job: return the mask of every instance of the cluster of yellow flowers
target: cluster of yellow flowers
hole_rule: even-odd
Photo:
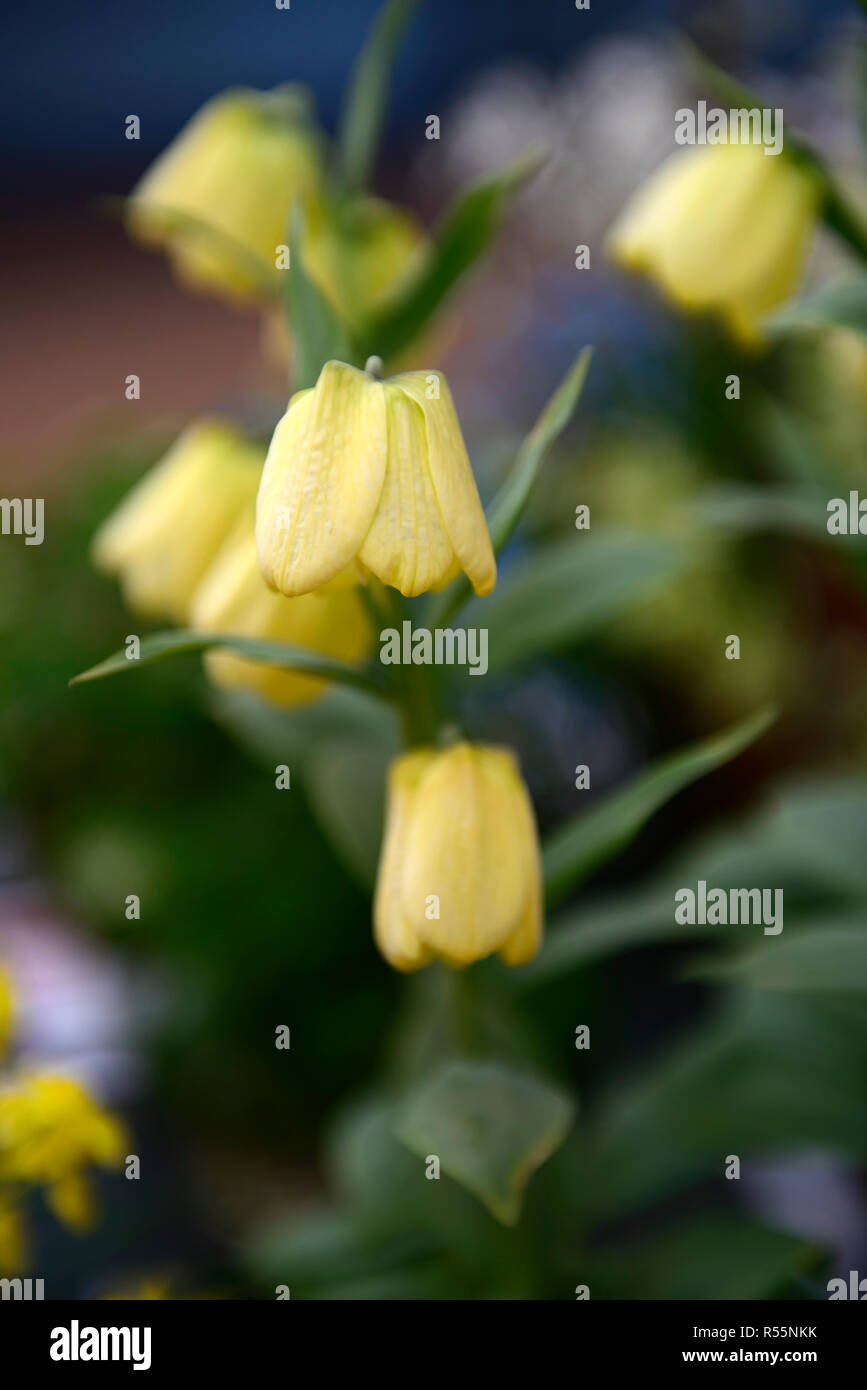
[[[463,571],[481,596],[497,582],[494,552],[448,385],[440,371],[411,371],[382,381],[378,358],[363,369],[338,360],[325,362],[314,387],[296,392],[265,450],[223,420],[193,423],[97,534],[92,552],[97,566],[120,576],[128,603],[148,616],[165,616],[205,634],[277,640],[350,663],[366,658],[374,637],[361,586],[377,581],[409,597],[440,588]],[[290,212],[297,206],[304,214],[303,267],[348,326],[391,295],[426,251],[424,234],[407,212],[362,195],[335,202],[326,183],[318,137],[295,90],[234,91],[207,104],[141,181],[129,202],[132,233],[165,249],[185,284],[270,302]],[[382,953],[397,969],[414,970],[436,956],[458,967],[497,951],[512,965],[530,959],[539,946],[542,918],[538,843],[532,809],[516,763],[507,751],[465,744],[450,749],[414,748],[391,769],[387,824],[375,901],[375,936]],[[611,232],[610,250],[621,262],[652,274],[675,301],[692,309],[719,311],[742,340],[755,341],[761,316],[791,293],[801,268],[819,200],[814,180],[792,160],[769,158],[755,146],[713,146],[674,157],[640,192]],[[224,649],[206,654],[207,673],[219,685],[250,688],[274,703],[296,706],[323,694],[324,679],[262,664]]]
[[[374,579],[411,597],[442,587],[463,571],[481,596],[494,588],[497,564],[448,383],[438,371],[411,371],[383,381],[374,359],[363,370],[340,361],[325,362],[315,386],[293,395],[266,452],[225,421],[210,419],[193,423],[97,533],[92,552],[97,567],[119,576],[129,605],[148,617],[167,617],[198,632],[282,641],[351,663],[367,657],[374,635],[359,589]],[[316,144],[291,91],[226,95],[205,107],[144,178],[132,197],[129,217],[134,234],[166,249],[184,282],[238,296],[261,294],[294,202],[305,210],[304,268],[348,322],[393,292],[425,245],[411,216],[371,198],[358,198],[336,216],[323,188]],[[465,744],[416,750],[398,760],[392,772],[389,815],[376,898],[376,939],[385,957],[400,970],[415,969],[437,956],[458,967],[498,950],[513,964],[529,959],[538,948],[541,928],[539,853],[531,804],[515,761],[507,751]],[[225,651],[210,651],[205,659],[209,677],[222,686],[251,688],[271,702],[296,706],[323,694],[324,679],[268,666]]]
[[[79,1083],[66,1076],[42,1072],[12,1071],[0,1077],[0,1276],[12,1276],[27,1266],[29,1257],[26,1225],[20,1209],[20,1198],[35,1187],[42,1191],[51,1210],[70,1230],[88,1230],[94,1215],[91,1188],[85,1169],[95,1164],[111,1168],[121,1164],[127,1143],[123,1125],[99,1106]],[[4,1052],[9,1037],[12,1014],[12,989],[8,977],[0,970],[0,1057]]]

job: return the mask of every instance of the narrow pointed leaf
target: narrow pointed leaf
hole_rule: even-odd
[[[376,353],[386,361],[396,355],[417,337],[457,282],[487,250],[499,228],[506,210],[513,197],[540,168],[545,157],[540,151],[524,156],[497,174],[465,191],[446,213],[434,235],[429,253],[401,293],[371,318],[362,334],[363,356]]]
[[[139,657],[131,660],[123,649],[70,680],[70,685],[87,682],[142,667],[173,655],[199,653],[217,649],[229,650],[239,656],[276,667],[303,672],[329,680],[356,686],[383,695],[387,688],[384,680],[375,669],[356,667],[314,651],[281,643],[239,636],[182,631],[161,632],[141,639]]]
[[[764,710],[728,730],[665,757],[641,773],[623,788],[610,793],[595,807],[574,817],[548,837],[543,847],[543,862],[547,905],[554,905],[604,862],[612,858],[631,842],[655,812],[682,789],[734,758],[765,732],[775,717],[772,711]]]
[[[513,532],[528,501],[540,469],[550,449],[572,418],[583,388],[593,351],[591,347],[585,347],[547,404],[536,423],[521,445],[509,474],[488,509],[487,520],[495,553],[499,553]],[[465,576],[461,576],[432,606],[429,625],[438,626],[447,621],[471,595],[471,585]]]
[[[290,267],[286,272],[287,309],[293,346],[293,382],[295,391],[314,386],[326,361],[335,360],[355,363],[356,357],[349,333],[319,288],[305,271],[302,258],[304,222],[300,209],[295,208],[291,218],[289,235]]]
[[[371,33],[358,59],[349,83],[338,134],[338,173],[342,187],[349,192],[364,190],[369,184],[373,173],[382,130],[391,74],[397,50],[406,28],[418,7],[419,0],[389,0],[378,13]]]

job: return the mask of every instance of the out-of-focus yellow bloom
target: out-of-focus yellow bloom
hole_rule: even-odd
[[[45,1186],[47,1200],[60,1219],[75,1229],[89,1226],[93,1214],[89,1188],[82,1169],[91,1164],[113,1166],[120,1163],[124,1154],[125,1131],[115,1118],[101,1108],[77,1082],[67,1077],[46,1074],[27,1076],[0,1094],[0,1179]]]
[[[198,631],[232,634],[290,643],[350,662],[363,658],[370,649],[372,635],[368,617],[355,587],[336,585],[325,591],[289,599],[268,589],[258,566],[252,505],[222,549],[194,597],[191,608],[191,626]],[[314,699],[326,689],[327,681],[266,665],[216,650],[205,655],[206,670],[215,683],[230,688],[247,686],[278,705],[298,705]]]
[[[13,1012],[13,1000],[11,982],[7,974],[0,968],[0,1056],[4,1052],[10,1035]]]
[[[626,267],[650,275],[675,302],[687,310],[719,312],[737,337],[753,343],[761,339],[760,318],[790,297],[798,286],[808,246],[816,225],[819,193],[816,177],[784,154],[766,155],[760,145],[732,144],[697,147],[671,157],[637,192],[609,233],[608,247],[613,258]]]
[[[328,583],[354,561],[409,597],[442,585],[464,569],[478,594],[488,594],[496,582],[496,566],[487,526],[448,385],[442,373],[417,371],[382,381],[343,362],[326,362],[314,388],[296,393],[277,426],[267,456],[258,497],[256,531],[260,567],[268,584],[289,596],[308,593]]]
[[[393,763],[389,773],[387,815],[374,902],[374,935],[381,953],[397,970],[412,971],[439,957],[452,967],[462,967],[498,951],[508,965],[524,964],[536,954],[541,941],[543,919],[540,857],[536,825],[530,798],[513,755],[505,749],[460,743],[443,752],[427,748],[406,753]]]
[[[193,287],[219,291],[233,297],[267,297],[269,279],[277,285],[276,248],[286,243],[288,217],[293,203],[311,197],[320,186],[321,174],[318,144],[302,117],[300,95],[289,87],[267,93],[244,89],[228,92],[205,104],[141,180],[130,198],[128,220],[132,232],[145,242],[165,247],[181,280]]]
[[[426,245],[423,229],[417,219],[403,207],[373,198],[361,198],[340,209],[333,209],[324,197],[311,201],[306,211],[305,234],[302,258],[307,271],[333,305],[353,325],[398,292],[402,283],[424,257]]]
[[[256,494],[264,451],[246,440],[229,423],[207,419],[191,425],[174,444],[163,460],[144,477],[95,535],[91,555],[97,568],[120,576],[125,599],[133,609],[149,617],[167,617],[185,623],[193,593],[246,506]]]
[[[28,1245],[26,1227],[14,1202],[0,1192],[0,1277],[14,1276],[26,1267],[28,1260]]]

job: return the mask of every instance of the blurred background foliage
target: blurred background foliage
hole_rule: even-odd
[[[467,52],[453,81],[430,47],[445,15],[423,14],[411,34],[382,158],[381,184],[430,221],[468,179],[491,173],[540,141],[554,146],[550,164],[519,197],[489,260],[435,322],[420,353],[448,371],[484,498],[492,496],[528,427],[583,342],[596,352],[576,420],[554,448],[491,599],[467,607],[464,621],[490,627],[492,669],[485,681],[458,681],[456,699],[470,736],[516,748],[545,832],[605,798],[654,760],[772,705],[778,721],[743,754],[666,803],[618,858],[591,874],[550,916],[542,955],[520,972],[487,961],[461,977],[464,1009],[437,965],[405,982],[384,966],[370,940],[369,889],[380,841],[382,772],[400,742],[392,713],[342,690],[303,711],[275,712],[251,696],[214,692],[190,656],[70,692],[65,683],[141,628],[86,559],[94,529],[173,437],[179,413],[226,404],[266,434],[285,404],[284,363],[252,367],[259,329],[185,300],[139,251],[100,251],[109,232],[81,195],[130,187],[140,171],[98,145],[76,192],[60,183],[56,205],[29,182],[39,122],[21,140],[19,242],[4,264],[11,281],[31,220],[50,207],[85,232],[71,268],[84,287],[137,279],[155,292],[173,375],[198,354],[198,381],[180,396],[164,391],[144,318],[140,359],[155,368],[137,425],[97,390],[87,417],[57,389],[55,437],[21,424],[3,459],[7,494],[45,490],[47,535],[39,550],[0,543],[0,794],[2,798],[0,953],[22,998],[23,1048],[40,1051],[40,1009],[86,1014],[74,1058],[129,1119],[149,1173],[136,1196],[106,1180],[103,1225],[75,1242],[37,1215],[38,1265],[55,1293],[87,1297],[168,1270],[174,1296],[205,1288],[226,1296],[344,1298],[569,1298],[585,1283],[595,1298],[823,1298],[826,1278],[867,1259],[865,949],[867,802],[867,542],[827,536],[826,500],[865,485],[867,347],[856,327],[781,336],[766,353],[744,353],[712,322],[685,318],[604,264],[596,246],[626,197],[670,147],[672,110],[697,91],[676,37],[627,4],[534,26],[531,45],[516,6],[482,5],[453,15]],[[866,203],[851,11],[842,5],[706,6],[687,16],[690,34],[807,128],[857,204]],[[312,80],[332,121],[349,39],[304,42],[305,14],[275,73],[269,38],[232,7],[223,27],[208,8],[208,32],[246,36],[246,73],[196,49],[172,78],[172,128],[148,127],[141,167],[198,103],[228,81]],[[28,981],[54,969],[50,940],[24,950],[20,925],[46,912],[134,983],[121,1070],[104,1067],[96,1002],[76,987],[27,1002]],[[437,1184],[421,1176],[438,1107],[503,1092],[503,1112],[532,1110],[541,1169],[528,1183],[521,1220],[504,1226],[527,1171],[526,1135],[502,1133],[497,1163],[478,1154],[457,1125]],[[785,932],[676,927],[672,894],[701,878],[716,886],[774,886],[785,893]],[[87,338],[112,339],[112,310],[91,295],[81,349],[94,374],[107,370]],[[853,264],[821,233],[811,257],[807,288],[822,286]],[[86,147],[108,118],[96,88],[65,138]],[[150,111],[164,71],[146,74],[143,59],[119,106]],[[510,1094],[510,1059],[544,1081],[532,1098]],[[442,116],[442,142],[423,141],[427,109]],[[109,35],[91,63],[110,69],[119,35]],[[590,505],[591,531],[576,542],[575,506]],[[292,791],[274,791],[275,764],[292,766]],[[577,242],[592,245],[592,270],[573,270]],[[123,918],[127,893],[141,894],[142,921]],[[727,634],[741,636],[741,661],[723,659]],[[28,332],[51,326],[37,295]],[[591,791],[576,792],[574,768],[591,766]],[[272,1045],[279,1023],[292,1027],[289,1053]],[[740,1183],[723,1178],[728,1154],[742,1159]],[[741,401],[726,400],[722,383],[739,373]],[[577,1025],[590,1026],[591,1050],[575,1049]],[[222,350],[233,386],[212,369]]]

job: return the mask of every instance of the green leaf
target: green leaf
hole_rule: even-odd
[[[636,836],[653,814],[683,788],[734,758],[765,732],[775,717],[771,710],[763,710],[726,731],[665,757],[640,774],[625,787],[608,794],[597,806],[572,818],[548,838],[543,847],[543,863],[547,905],[553,905],[601,864],[615,856]]]
[[[588,1278],[592,1295],[639,1300],[752,1300],[769,1298],[791,1289],[792,1281],[822,1260],[822,1250],[800,1238],[749,1222],[733,1212],[718,1216],[702,1216],[663,1233],[644,1233],[640,1239],[622,1243],[591,1257]]]
[[[682,1195],[689,1183],[722,1174],[722,1156],[737,1152],[742,1163],[800,1148],[820,1148],[860,1157],[867,1151],[867,1117],[863,1104],[863,1078],[867,1059],[863,1023],[863,1002],[738,989],[726,998],[722,1017],[691,1031],[671,1052],[655,1061],[634,1080],[622,1079],[597,1108],[584,1179],[588,1202],[601,1220],[607,1220],[676,1192]],[[792,1065],[794,1039],[798,1065]]]
[[[413,1095],[400,1120],[397,1132],[404,1145],[423,1158],[436,1153],[443,1171],[474,1194],[503,1225],[515,1225],[519,1218],[524,1190],[533,1172],[560,1146],[573,1120],[575,1107],[569,1099],[540,1080],[491,1062],[451,1061]]]
[[[394,357],[418,336],[458,280],[486,251],[499,228],[508,204],[521,187],[538,171],[544,161],[542,153],[529,153],[495,175],[462,193],[435,230],[429,252],[400,294],[374,314],[361,334],[363,358],[375,354],[386,360]]]
[[[338,175],[342,188],[349,192],[357,192],[366,188],[371,180],[382,131],[388,86],[397,49],[406,28],[418,7],[419,0],[389,0],[379,11],[371,33],[358,59],[349,83],[340,122],[337,157]]]
[[[706,490],[697,497],[694,504],[695,513],[701,522],[734,533],[768,532],[827,539],[827,498],[804,488],[783,487],[765,487],[735,484],[724,484]]]
[[[863,917],[844,923],[830,921],[824,925],[805,928],[786,938],[781,936],[764,942],[761,947],[747,952],[732,960],[700,964],[690,969],[688,975],[736,983],[759,989],[822,995],[867,995],[867,931]]]
[[[593,351],[591,347],[585,347],[545,407],[537,422],[520,447],[511,470],[489,507],[487,517],[494,552],[498,554],[511,536],[529,499],[541,466],[550,448],[568,424],[575,410],[583,388]],[[439,599],[434,601],[428,621],[430,627],[442,626],[473,593],[466,576],[461,576]]]
[[[492,670],[502,670],[527,659],[570,646],[652,596],[684,568],[688,558],[688,550],[669,539],[633,532],[610,529],[594,534],[574,534],[536,549],[501,579],[493,594],[482,600],[473,600],[466,610],[466,622],[489,629],[489,665]]]
[[[294,670],[353,686],[387,697],[387,686],[375,668],[355,667],[314,651],[281,643],[240,636],[184,631],[161,632],[141,639],[139,658],[130,660],[123,648],[90,669],[72,678],[68,684],[74,685],[139,668],[173,655],[197,653],[220,649],[230,650],[239,656],[283,669]]]
[[[784,305],[764,320],[764,326],[770,333],[781,334],[843,327],[867,337],[867,274],[861,273],[846,278],[803,298]]]
[[[354,363],[358,360],[347,329],[340,321],[322,292],[305,271],[302,256],[304,220],[301,210],[295,206],[290,219],[289,239],[290,253],[290,269],[286,272],[287,310],[293,346],[293,383],[296,391],[314,386],[325,362],[332,360]]]

